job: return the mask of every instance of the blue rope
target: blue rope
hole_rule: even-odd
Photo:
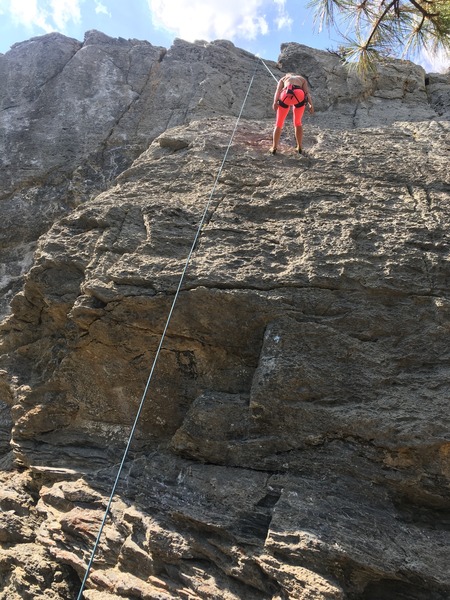
[[[184,266],[160,340],[146,384],[144,390],[127,443],[110,495],[105,511],[90,557],[77,599],[81,600],[93,563],[112,503],[122,472],[136,429],[150,386],[156,366],[177,301],[195,248],[205,222],[211,202],[237,129],[244,107],[254,80],[258,63],[257,63],[238,116],[226,151],[215,180],[213,187],[206,204],[193,242]]]

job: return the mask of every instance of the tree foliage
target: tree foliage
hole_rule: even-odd
[[[392,56],[412,58],[425,48],[434,53],[441,49],[450,52],[450,0],[311,0],[309,6],[314,9],[316,23],[321,30],[323,27],[336,28],[344,39],[344,43],[338,51],[345,61],[356,65],[360,71],[367,72],[383,57]]]

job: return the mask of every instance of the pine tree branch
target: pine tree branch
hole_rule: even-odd
[[[372,30],[368,38],[365,43],[362,47],[365,50],[367,50],[372,40],[381,24],[383,20],[391,9],[396,4],[396,0],[393,0],[385,9],[377,19],[373,26]]]
[[[381,57],[399,54],[403,46],[403,56],[412,52],[416,53],[423,47],[435,50],[441,47],[450,51],[450,0],[309,0],[309,6],[316,8],[316,17],[321,16],[321,24],[326,23],[328,27],[334,26],[347,43],[340,50],[340,54],[346,57],[346,64],[352,64],[355,60],[358,70],[364,73],[371,64],[375,65]],[[346,33],[341,33],[339,29],[346,21],[350,22]],[[356,35],[356,40],[349,36],[350,26]]]
[[[438,17],[440,13],[429,13],[420,3],[415,0],[409,0],[409,1],[413,6],[417,8],[418,11],[422,14],[424,18],[426,18],[430,19],[434,17]],[[431,4],[433,3],[429,2],[427,3]]]

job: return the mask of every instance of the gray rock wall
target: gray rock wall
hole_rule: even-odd
[[[115,40],[91,31],[83,44],[54,35],[21,44],[0,58],[0,67],[11,75],[13,60],[28,66],[3,96],[5,110],[14,95],[31,116],[39,105],[43,117],[32,120],[30,153],[19,127],[20,108],[2,121],[3,143],[26,156],[4,172],[4,272],[6,316],[1,326],[0,439],[2,489],[0,493],[0,584],[7,598],[76,597],[178,282],[255,68],[254,84],[213,194],[205,223],[179,296],[88,584],[85,598],[243,599],[444,600],[450,593],[448,570],[449,459],[448,375],[449,283],[448,76],[425,75],[421,67],[398,61],[383,66],[375,79],[363,82],[344,70],[336,56],[292,43],[283,45],[278,66],[306,74],[313,90],[318,114],[305,116],[305,155],[295,155],[292,125],[287,121],[277,156],[268,155],[273,124],[271,105],[275,82],[255,58],[225,41],[191,44],[177,40],[168,52],[138,41]],[[75,138],[57,135],[67,117]]]
[[[168,50],[135,40],[116,40],[94,31],[87,33],[83,43],[55,33],[15,45],[7,54],[0,56],[0,76],[6,83],[0,91],[0,192],[3,220],[0,231],[2,258],[0,313],[7,314],[10,299],[20,289],[23,274],[29,269],[36,241],[56,219],[113,184],[114,180],[155,138],[169,127],[187,122],[195,115],[205,116],[214,114],[237,115],[245,92],[258,59],[226,42],[190,44],[179,40]],[[257,118],[269,115],[272,89],[266,86],[269,77],[263,73],[255,83],[251,114]]]

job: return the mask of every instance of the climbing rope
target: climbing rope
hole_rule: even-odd
[[[232,133],[221,164],[216,177],[210,194],[204,209],[200,222],[185,263],[166,321],[154,358],[144,390],[128,439],[126,446],[110,495],[99,530],[90,557],[77,599],[81,600],[93,563],[112,503],[135,432],[150,386],[157,363],[175,307],[193,254],[205,222],[212,200],[215,191],[231,146],[251,88],[254,80],[258,64],[257,62]]]
[[[276,82],[278,83],[278,79],[276,77],[269,68],[261,57],[259,57],[262,63],[267,70]]]

